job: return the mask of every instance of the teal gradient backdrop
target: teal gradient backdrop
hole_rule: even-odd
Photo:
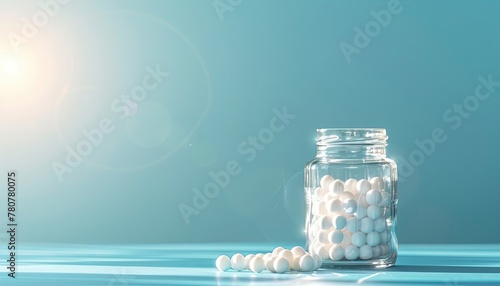
[[[267,1],[263,0],[157,1],[16,1],[0,0],[0,62],[3,66],[0,89],[1,171],[16,169],[19,173],[18,239],[23,242],[104,243],[233,242],[299,242],[303,239],[302,168],[315,154],[314,137],[316,127],[384,127],[390,136],[388,152],[400,165],[398,232],[401,243],[498,243],[500,236],[498,225],[500,189],[496,179],[500,158],[498,128],[500,117],[500,74],[499,1],[325,1]],[[444,142],[428,143],[434,131],[444,133]],[[394,10],[381,24],[369,24],[390,8]],[[210,189],[210,197],[202,200],[196,190]],[[477,100],[476,87],[483,84],[479,91],[490,97]],[[5,196],[0,196],[1,213],[5,213]],[[53,3],[43,9],[40,3]],[[344,53],[348,44],[351,54]],[[423,143],[427,150],[419,151]]]

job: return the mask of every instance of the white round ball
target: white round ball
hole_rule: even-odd
[[[356,200],[352,199],[350,199],[344,202],[343,203],[343,208],[344,212],[348,214],[352,214],[356,212],[357,210],[357,204]]]
[[[358,203],[357,207],[356,216],[357,219],[360,220],[365,217],[366,217],[367,213],[367,208],[361,204]]]
[[[351,235],[351,241],[352,245],[359,247],[365,244],[367,240],[366,234],[362,232],[356,232]]]
[[[373,189],[382,190],[384,189],[384,181],[382,177],[375,177],[371,178],[369,182],[370,182],[371,186]]]
[[[364,179],[362,179],[358,181],[356,185],[356,189],[360,195],[366,194],[371,188],[371,186],[370,182]]]
[[[320,233],[317,238],[320,243],[323,244],[328,244],[330,243],[329,236],[330,231],[325,230],[325,231],[320,232]]]
[[[372,205],[367,208],[367,215],[370,219],[374,220],[380,218],[382,215],[382,210],[379,206],[373,205]]]
[[[374,231],[378,232],[382,232],[386,230],[387,228],[387,224],[385,219],[383,218],[379,218],[375,220],[374,221]]]
[[[351,238],[352,234],[350,232],[346,231],[344,231],[343,234],[344,234],[344,238],[341,244],[344,248],[348,246],[352,245]]]
[[[318,222],[317,222],[321,229],[326,230],[332,227],[332,218],[330,216],[322,215],[318,220]]]
[[[289,260],[288,261],[285,257],[279,256],[274,260],[273,264],[274,270],[278,273],[283,273],[289,269],[290,265]]]
[[[382,200],[382,196],[379,190],[373,189],[371,190],[369,190],[366,194],[366,202],[371,205],[378,205]]]
[[[277,257],[270,257],[269,259],[265,260],[265,266],[268,271],[272,272],[276,272],[276,270],[274,268],[274,262],[276,258]]]
[[[385,244],[389,243],[391,239],[391,235],[390,231],[386,231],[388,230],[385,231],[380,233],[380,237],[381,243]]]
[[[344,248],[340,245],[335,245],[331,247],[329,251],[329,256],[332,260],[336,261],[340,260],[344,258]]]
[[[228,256],[224,255],[220,255],[216,260],[216,268],[221,271],[227,271],[230,267],[231,269],[231,260]]]
[[[381,246],[379,245],[375,246],[373,248],[373,258],[378,258],[381,254]]]
[[[231,257],[231,267],[235,270],[240,271],[244,269],[245,267],[245,259],[243,255],[239,253],[235,254]]]
[[[328,241],[334,244],[338,244],[342,242],[343,240],[343,232],[339,230],[336,230],[329,232],[328,237]]]
[[[317,248],[315,253],[319,255],[323,260],[328,259],[329,255],[328,253],[329,249],[329,248],[328,244],[324,244]]]
[[[367,245],[372,246],[372,247],[380,244],[381,242],[381,238],[379,233],[377,232],[370,232],[372,233],[368,233],[366,237],[366,241]]]
[[[354,200],[355,198],[355,197],[352,193],[348,192],[344,192],[340,194],[339,199],[343,202],[345,202],[349,200]]]
[[[329,186],[334,180],[334,178],[333,177],[329,175],[324,175],[320,180],[320,186],[326,190]]]
[[[282,257],[286,259],[289,263],[289,265],[292,265],[294,256],[292,252],[292,251],[286,249],[282,251],[281,251],[278,256],[278,257]]]
[[[346,180],[344,184],[344,192],[349,192],[355,195],[359,192],[358,191],[356,188],[357,180],[352,178],[351,178],[347,180]]]
[[[334,180],[329,186],[328,188],[329,192],[335,195],[341,195],[344,191],[344,183],[340,180]]]
[[[308,272],[312,271],[313,270],[315,266],[315,262],[313,257],[309,254],[305,254],[305,255],[301,257],[299,262],[301,271]]]
[[[345,252],[344,255],[347,260],[354,260],[358,258],[359,256],[359,248],[355,246],[352,245],[345,248]]]
[[[301,256],[307,253],[306,252],[301,246],[296,246],[292,248],[291,251],[294,256]]]
[[[313,270],[318,270],[322,265],[322,258],[317,254],[311,254],[311,255],[313,258],[315,262],[315,266],[314,266]]]
[[[364,245],[359,248],[359,258],[364,259],[364,260],[369,259],[373,257],[373,250],[371,246],[368,245]]]
[[[266,269],[265,264],[263,257],[259,256],[254,256],[250,261],[249,266],[250,270],[256,273],[259,273],[265,269]]]
[[[332,216],[332,226],[336,229],[340,230],[344,228],[345,227],[347,222],[346,217],[340,214],[336,214]]]
[[[250,261],[255,255],[253,254],[249,254],[244,257],[245,261],[245,269],[249,269],[249,265]]]
[[[360,224],[360,230],[365,233],[369,233],[373,231],[374,227],[373,222],[373,220],[368,217],[364,217],[366,218],[361,219]]]
[[[349,217],[346,221],[346,226],[345,228],[348,232],[353,233],[354,233],[360,230],[360,221],[355,217]]]
[[[326,203],[326,210],[331,213],[337,213],[343,210],[342,209],[343,204],[340,200],[340,199],[335,198],[335,199],[330,200],[327,202]]]
[[[300,256],[294,256],[294,260],[293,261],[292,266],[291,268],[296,271],[300,271],[301,270],[300,267],[300,260],[302,256],[302,255]]]
[[[272,255],[274,256],[278,256],[280,252],[284,250],[284,248],[280,246],[278,247],[277,247],[272,251]]]

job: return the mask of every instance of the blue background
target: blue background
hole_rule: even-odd
[[[231,242],[301,242],[303,238],[302,213],[302,167],[315,156],[314,136],[316,127],[384,127],[389,135],[388,155],[402,165],[418,147],[414,141],[430,138],[434,129],[442,128],[448,137],[399,183],[398,236],[401,243],[496,243],[500,238],[498,222],[500,193],[496,178],[500,156],[497,130],[500,117],[500,89],[494,92],[454,129],[442,116],[446,111],[474,94],[479,75],[500,82],[498,1],[403,1],[401,14],[392,15],[390,23],[348,62],[339,45],[343,42],[354,45],[355,27],[363,27],[374,18],[369,12],[387,9],[387,1],[286,1],[244,0],[219,16],[212,1],[74,1],[60,5],[58,13],[16,52],[11,42],[12,34],[22,35],[23,17],[30,19],[41,9],[37,1],[2,1],[0,5],[0,62],[3,66],[0,89],[1,171],[16,169],[19,173],[18,214],[19,240],[23,242],[108,243]],[[186,223],[179,209],[182,204],[193,206],[194,188],[202,189],[213,180],[209,172],[220,172],[234,159],[242,170],[202,209]],[[73,170],[58,179],[53,164],[64,163],[68,148],[74,148],[86,138],[81,132],[94,129],[106,118],[112,122],[115,131],[105,136]],[[268,127],[275,110],[285,109],[296,117],[253,157],[238,150],[239,145]],[[169,73],[141,102],[132,102],[123,120],[124,109],[118,112],[112,108],[115,101],[141,84],[149,66]],[[5,196],[0,196],[1,208],[5,214]]]

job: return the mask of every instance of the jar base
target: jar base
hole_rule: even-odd
[[[326,269],[379,269],[388,268],[394,266],[396,261],[394,260],[380,259],[375,260],[363,261],[362,260],[346,261],[330,261],[332,260],[323,261],[321,268]]]

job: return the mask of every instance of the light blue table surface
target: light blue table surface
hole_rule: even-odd
[[[297,273],[275,274],[265,271],[259,274],[246,271],[240,272],[231,271],[219,273],[214,266],[214,259],[221,254],[269,252],[277,245],[253,244],[171,244],[167,245],[101,245],[97,246],[81,245],[20,245],[17,279],[8,278],[4,261],[0,273],[0,285],[113,285],[117,286],[126,285],[360,285],[500,285],[500,245],[400,245],[399,257],[396,266],[382,270],[345,270],[323,269],[310,273]],[[2,251],[2,262],[5,256]]]

